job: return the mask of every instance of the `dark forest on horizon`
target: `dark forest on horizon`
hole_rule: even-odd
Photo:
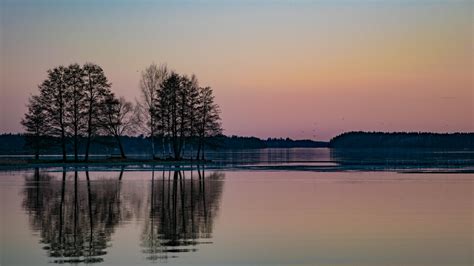
[[[424,148],[452,150],[474,149],[474,133],[441,133],[419,132],[362,132],[350,132],[344,133],[333,138],[329,143],[329,148],[350,148],[359,149],[382,148],[415,148],[420,149]]]
[[[221,135],[204,138],[204,145],[206,150],[215,151],[223,150],[242,149],[283,148],[331,148],[342,149],[346,148],[355,149],[388,148],[388,149],[399,148],[419,148],[453,150],[474,149],[474,133],[432,133],[398,132],[391,133],[379,132],[347,132],[335,137],[328,142],[309,140],[295,140],[288,138],[274,138],[262,139],[255,137],[227,136]],[[0,134],[0,154],[5,155],[22,155],[33,154],[33,152],[26,142],[25,134]],[[126,154],[150,154],[150,146],[149,139],[144,136],[122,136],[121,138]],[[112,156],[119,153],[116,146],[114,138],[109,136],[99,136],[91,145],[90,151],[92,155],[98,154]],[[59,154],[61,151],[57,145],[52,145],[44,150],[44,154]],[[66,147],[68,152],[73,152],[72,139],[68,139]],[[196,147],[191,145],[184,147],[185,151],[193,151]],[[171,151],[166,149],[164,158],[172,157]],[[79,138],[80,145],[85,142],[86,138]],[[84,154],[84,149],[80,148],[78,154]],[[51,139],[52,144],[58,140]]]
[[[328,147],[328,142],[308,140],[295,140],[288,138],[274,138],[262,139],[255,137],[230,136],[218,135],[219,136],[207,137],[203,139],[205,150],[213,151],[235,149],[250,149],[273,148],[317,148]],[[23,134],[0,134],[0,155],[33,155],[34,151],[30,147],[27,142],[27,137]],[[150,140],[144,136],[120,136],[126,154],[151,154]],[[116,145],[116,140],[110,136],[98,136],[91,145],[90,150],[91,155],[96,155],[98,154],[112,156],[120,153]],[[44,149],[42,154],[48,155],[61,153],[61,148],[57,145],[53,145]],[[171,149],[165,149],[164,152],[160,149],[159,153],[164,159],[173,157]],[[84,138],[79,138],[79,154],[84,154],[85,150],[83,145],[87,140]],[[72,139],[67,139],[66,149],[69,154],[74,150]],[[197,149],[194,143],[184,146],[184,150],[190,152]],[[53,138],[48,141],[51,143],[58,143],[59,140]],[[157,142],[161,142],[158,138]]]

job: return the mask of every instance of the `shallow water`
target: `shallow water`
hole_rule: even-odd
[[[274,170],[297,171],[393,171],[416,172],[441,172],[474,173],[474,150],[444,150],[422,149],[341,149],[317,148],[267,148],[265,149],[250,149],[206,151],[206,159],[211,161],[207,164],[207,168],[227,170]],[[104,162],[98,164],[88,165],[89,169],[100,170],[116,170],[121,168],[118,162]],[[147,170],[152,168],[151,164],[136,162],[121,163],[127,165],[128,170]],[[14,165],[0,165],[0,169],[20,169],[33,168],[31,164]],[[151,154],[128,154],[129,159],[150,159]],[[60,159],[61,155],[48,155],[40,157],[45,160]],[[22,156],[0,155],[2,159],[11,158],[9,159],[28,158],[28,156]],[[92,159],[106,159],[108,155],[94,155]],[[192,158],[190,151],[185,151],[184,158]],[[35,166],[52,167],[44,163]],[[163,168],[158,164],[153,167],[157,169]],[[69,158],[71,163],[73,158]]]
[[[246,171],[209,170],[173,171],[127,171],[87,172],[34,170],[19,172],[0,172],[1,218],[0,265],[44,265],[54,263],[84,264],[89,263],[116,265],[145,265],[158,262],[174,265],[375,265],[472,265],[474,249],[474,213],[473,206],[474,176],[470,174],[442,174],[379,172]]]

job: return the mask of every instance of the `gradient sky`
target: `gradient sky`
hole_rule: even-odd
[[[103,67],[117,94],[132,100],[139,97],[138,84],[141,70],[151,63],[166,63],[178,72],[197,75],[202,85],[212,86],[221,109],[225,134],[251,135],[261,137],[289,137],[327,140],[341,132],[353,130],[388,131],[434,131],[439,132],[474,131],[473,1],[408,1],[224,1],[61,1],[0,1],[0,132],[21,132],[20,122],[24,112],[28,96],[37,92],[37,86],[45,77],[48,69],[61,64],[95,62]]]

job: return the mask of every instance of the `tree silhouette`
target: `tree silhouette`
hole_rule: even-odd
[[[150,139],[152,154],[153,159],[155,156],[155,138],[157,133],[163,136],[163,127],[160,126],[160,120],[159,113],[158,115],[156,109],[158,98],[158,92],[161,88],[163,81],[168,77],[168,70],[166,65],[157,66],[156,64],[152,64],[144,70],[141,74],[140,84],[141,100],[139,103],[139,108],[142,122],[141,129]]]
[[[118,99],[112,94],[106,98],[104,106],[103,114],[101,118],[101,127],[104,133],[110,135],[114,136],[116,140],[120,150],[121,158],[125,159],[126,157],[124,149],[122,144],[121,137],[127,134],[133,134],[136,129],[135,125],[137,124],[136,119],[137,115],[136,114],[137,110],[132,103],[128,102],[122,97]]]
[[[38,161],[41,150],[46,148],[48,145],[48,136],[50,133],[50,129],[48,120],[48,116],[43,107],[38,96],[32,96],[29,100],[28,107],[28,111],[25,115],[21,122],[21,123],[25,128],[27,133],[26,136],[26,142],[28,146],[32,147],[34,151],[35,159]]]
[[[66,146],[67,127],[66,112],[67,98],[66,67],[60,66],[48,71],[48,78],[39,86],[40,94],[38,98],[40,105],[48,117],[48,123],[47,125],[50,129],[50,136],[57,137],[60,139],[63,161],[67,161]]]
[[[87,119],[86,126],[86,138],[85,161],[89,160],[90,146],[92,138],[99,132],[101,111],[104,107],[106,99],[112,94],[110,89],[111,85],[108,81],[101,66],[91,63],[86,63],[83,67],[84,77],[86,118]]]
[[[197,138],[198,132],[197,126],[198,124],[198,107],[200,102],[199,93],[200,92],[197,77],[194,75],[192,75],[188,86],[189,86],[188,101],[187,100],[188,106],[187,118],[189,123],[188,136],[189,140],[191,149],[192,149],[194,144]],[[193,157],[193,151],[191,150],[191,157]]]
[[[173,71],[163,83],[159,92],[159,107],[164,111],[158,113],[163,113],[165,117],[164,121],[166,121],[164,127],[165,131],[171,139],[174,154],[174,158],[177,160],[181,159],[181,152],[179,144],[182,137],[183,128],[179,128],[184,125],[184,117],[182,116],[184,106],[182,106],[184,92],[182,84],[182,79],[180,75],[174,72]]]
[[[201,155],[201,160],[204,160],[205,157],[204,152],[204,141],[205,137],[218,136],[216,135],[222,134],[222,129],[220,121],[220,110],[218,105],[214,101],[213,90],[209,87],[199,88],[199,105],[197,109],[197,114],[198,120],[197,124],[198,140],[198,148],[196,158],[197,160]]]
[[[85,128],[85,99],[83,79],[84,73],[81,67],[77,64],[71,64],[65,69],[66,89],[66,106],[65,111],[66,122],[71,136],[72,134],[73,139],[74,157],[74,161],[77,163],[78,159],[79,137],[83,132]]]

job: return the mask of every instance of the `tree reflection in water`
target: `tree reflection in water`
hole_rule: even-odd
[[[36,168],[33,174],[25,176],[25,182],[23,206],[28,214],[32,229],[39,234],[43,248],[55,263],[101,263],[111,243],[111,236],[119,223],[130,220],[134,217],[143,222],[143,230],[140,236],[142,250],[149,260],[156,261],[173,257],[180,252],[196,251],[198,244],[209,243],[212,236],[213,222],[218,211],[223,185],[223,173],[208,173],[202,168],[192,171],[183,171],[177,166],[168,171],[152,171],[149,187],[143,188],[124,186],[122,192],[123,168],[111,178],[102,178],[91,180],[90,172],[68,172],[64,169],[59,175],[52,173],[45,173]]]
[[[91,182],[88,171],[85,172],[86,182],[79,182],[79,173],[75,170],[72,176],[63,171],[60,179],[49,174],[41,173],[37,168],[32,176],[26,176],[25,193],[25,198],[23,205],[29,214],[31,226],[40,233],[41,243],[44,244],[44,248],[55,263],[94,263],[103,261],[102,256],[106,254],[106,249],[116,225],[120,222],[121,213],[120,202],[120,180],[100,180]]]
[[[185,172],[177,167],[172,171],[153,172],[150,190],[149,201],[150,205],[148,216],[145,220],[144,230],[141,235],[143,251],[151,261],[165,260],[177,253],[195,251],[198,244],[211,243],[210,238],[212,237],[213,221],[218,211],[223,185],[223,173],[212,173],[207,176],[203,168],[197,168],[197,171]]]

